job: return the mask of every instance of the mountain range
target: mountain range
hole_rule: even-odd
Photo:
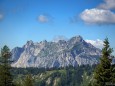
[[[66,40],[60,40],[57,42],[49,42],[45,40],[40,42],[35,43],[32,41],[27,41],[27,43],[22,47],[16,47],[11,51],[12,53],[12,60],[15,62],[11,64],[13,65],[11,66],[16,67],[23,67],[21,68],[30,67],[47,68],[58,67],[62,67],[71,66],[69,65],[76,67],[74,66],[83,65],[87,65],[87,64],[91,65],[99,63],[99,59],[101,55],[101,50],[95,47],[91,44],[86,42],[81,36],[76,36]]]

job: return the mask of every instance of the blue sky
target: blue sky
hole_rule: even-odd
[[[90,42],[95,41],[98,39],[103,40],[107,37],[109,38],[111,46],[115,49],[115,4],[115,0],[0,0],[0,49],[4,44],[8,45],[11,49],[17,46],[21,46],[25,44],[27,40],[34,40],[32,41],[37,42],[47,39],[45,40],[51,41],[54,37],[59,36],[63,36],[69,38],[70,38],[77,35],[81,35],[84,39],[85,40],[90,40]],[[102,41],[97,41],[100,42]]]

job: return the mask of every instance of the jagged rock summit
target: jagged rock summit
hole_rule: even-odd
[[[80,65],[84,65],[88,64],[90,65],[97,64],[99,62],[99,58],[101,54],[101,50],[95,47],[89,43],[85,42],[81,36],[75,36],[66,41],[64,40],[60,40],[57,42],[48,42],[45,40],[38,43],[33,43],[33,41],[27,41],[27,43],[22,47],[21,48],[17,47],[12,50],[12,58],[15,62],[11,65],[14,67],[36,67],[40,68],[42,67],[46,68],[59,67],[63,67],[71,65],[74,66]]]

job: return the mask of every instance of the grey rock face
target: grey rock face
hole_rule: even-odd
[[[20,56],[24,50],[25,49],[18,47],[14,47],[16,48],[12,49],[11,54],[12,52],[12,59],[14,62],[18,61],[18,60]]]
[[[63,40],[59,40],[58,42],[47,42],[46,40],[38,43],[33,43],[32,41],[28,41],[22,48],[15,49],[15,47],[12,51],[12,55],[13,53],[12,59],[16,60],[16,62],[11,65],[14,67],[45,67],[45,68],[47,67],[51,68],[52,67],[63,67],[71,65],[74,66],[80,65],[84,65],[88,64],[91,65],[96,64],[100,61],[98,61],[101,54],[101,50],[96,48],[92,45],[84,41],[82,37],[80,36],[75,36],[77,37],[73,37],[67,41]]]

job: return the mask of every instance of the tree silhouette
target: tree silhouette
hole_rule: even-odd
[[[11,73],[10,74],[11,67],[10,63],[11,63],[10,59],[11,55],[10,49],[5,45],[1,50],[0,63],[0,86],[14,86],[13,83],[13,79]]]
[[[104,41],[104,48],[102,50],[102,55],[100,59],[100,64],[96,67],[94,75],[95,83],[95,85],[93,86],[104,86],[107,84],[105,83],[111,82],[111,75],[112,77],[111,70],[111,66],[112,68],[111,62],[112,64],[111,54],[113,51],[112,47],[111,49],[109,43],[108,39],[107,37]]]

